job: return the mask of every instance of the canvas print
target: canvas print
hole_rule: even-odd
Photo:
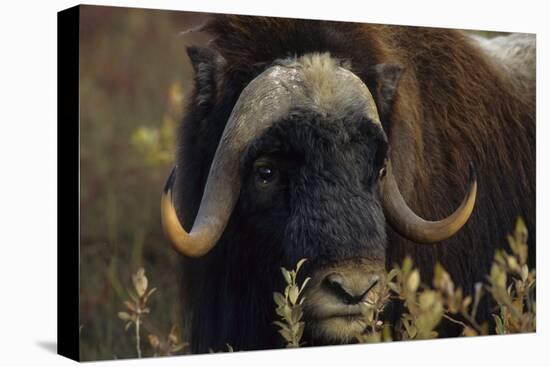
[[[68,75],[72,62],[79,70],[74,90],[79,108],[69,119],[60,112],[60,124],[77,127],[78,183],[78,268],[77,321],[60,320],[60,328],[69,330],[78,347],[74,359],[96,360],[323,346],[382,342],[536,332],[535,165],[536,35],[512,33],[266,17],[90,6],[82,6],[60,13],[60,50],[77,49],[76,58],[60,60],[60,74]],[[60,111],[74,107],[70,99],[60,99]],[[59,246],[75,249],[74,241]],[[60,274],[69,265],[60,262]]]

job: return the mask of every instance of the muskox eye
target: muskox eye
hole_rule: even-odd
[[[269,183],[275,179],[277,175],[277,173],[276,169],[270,166],[263,165],[261,166],[256,166],[255,171],[257,178],[260,182],[260,183],[265,184]]]

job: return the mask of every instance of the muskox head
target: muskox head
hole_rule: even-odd
[[[360,317],[359,303],[376,296],[385,270],[386,236],[386,223],[403,236],[417,243],[436,243],[450,237],[462,227],[472,212],[476,194],[476,183],[472,173],[468,192],[460,207],[446,219],[434,222],[423,220],[407,206],[397,186],[389,159],[388,139],[381,124],[373,96],[362,80],[343,65],[326,54],[309,54],[301,57],[283,60],[270,66],[248,84],[239,97],[226,124],[210,169],[199,210],[191,230],[187,232],[181,225],[172,202],[171,191],[174,171],[162,197],[161,208],[163,227],[174,248],[185,256],[196,257],[206,255],[220,239],[236,206],[249,217],[248,224],[253,233],[268,233],[270,238],[259,236],[255,246],[262,246],[265,241],[275,242],[273,255],[281,259],[281,265],[294,264],[301,258],[307,258],[312,279],[307,288],[305,310],[308,327],[315,340],[322,342],[345,342],[364,327]]]

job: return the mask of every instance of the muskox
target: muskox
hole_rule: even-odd
[[[309,345],[350,342],[363,325],[358,319],[358,303],[377,291],[377,279],[389,268],[410,255],[425,281],[431,279],[435,263],[440,262],[467,293],[487,274],[496,248],[506,246],[505,236],[518,216],[524,217],[529,229],[529,265],[535,264],[535,41],[532,35],[512,35],[486,40],[455,30],[237,16],[215,16],[201,29],[213,37],[208,47],[188,47],[188,54],[195,72],[195,85],[179,135],[176,167],[167,183],[162,201],[164,231],[182,257],[182,302],[193,353],[225,349],[226,342],[238,350],[280,347],[283,342],[272,323],[276,318],[271,292],[284,288],[279,267],[292,268],[301,257],[308,260],[302,274],[313,277],[306,290],[304,342]],[[490,320],[490,303],[480,306],[479,320]],[[398,317],[398,311],[387,311],[386,318]],[[442,331],[442,335],[454,335],[452,326]]]

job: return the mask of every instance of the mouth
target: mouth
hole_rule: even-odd
[[[344,344],[356,342],[358,336],[365,332],[368,326],[367,322],[361,313],[354,312],[346,314],[342,312],[343,313],[335,314],[322,318],[318,318],[306,320],[306,324],[310,329],[313,340],[315,340],[315,344]]]
[[[362,317],[361,308],[359,304],[350,305],[334,304],[325,304],[322,308],[317,310],[311,320],[317,322],[334,318],[354,319],[357,318]]]
[[[361,310],[362,305],[350,305],[344,306],[340,305],[332,306],[326,304],[322,311],[318,310],[314,316],[305,318],[306,325],[309,325],[315,339],[324,344],[328,343],[333,344],[349,343],[355,341],[357,336],[364,333],[372,327],[372,322],[368,322],[366,317]],[[380,311],[377,316],[378,320],[384,319],[383,311]],[[377,321],[377,325],[381,325],[382,321]],[[370,303],[368,300],[363,303]]]

